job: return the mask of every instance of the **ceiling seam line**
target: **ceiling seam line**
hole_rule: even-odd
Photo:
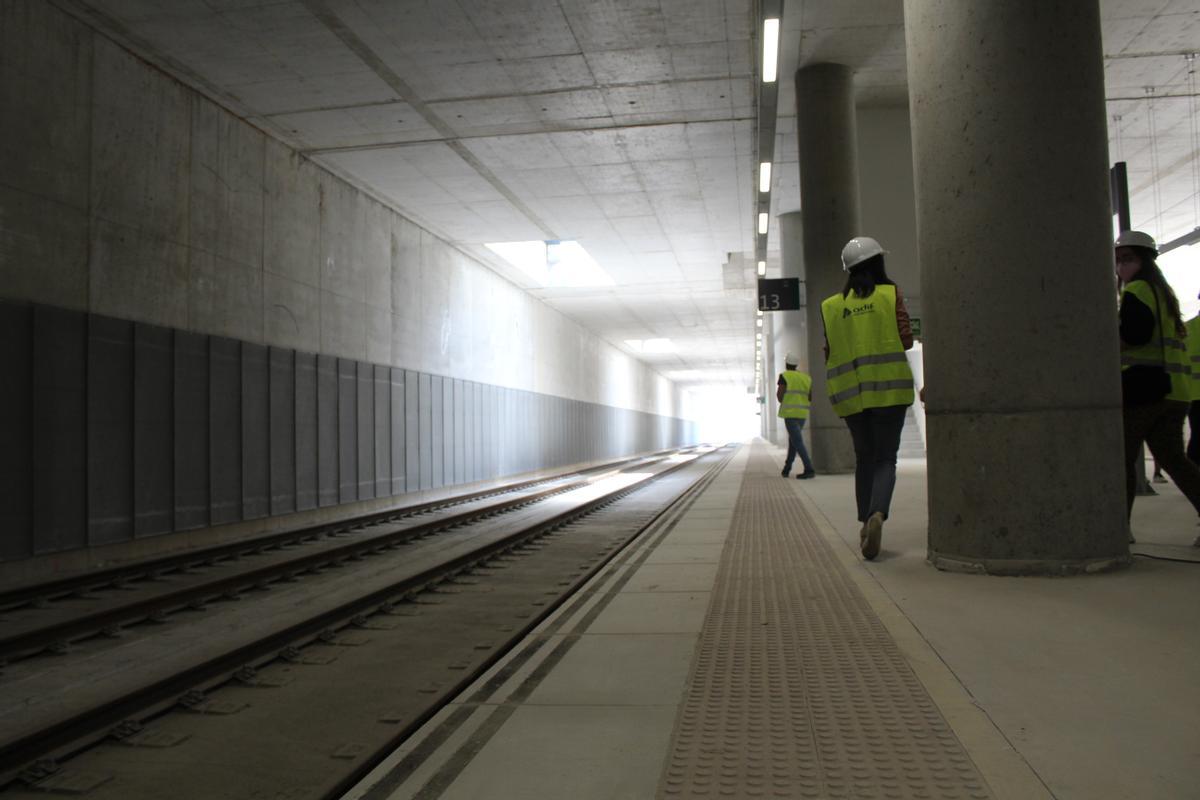
[[[617,131],[627,129],[689,125],[700,125],[724,123],[753,122],[753,117],[734,117],[699,121],[680,120],[661,122],[647,122],[585,128],[569,127],[534,130],[526,130],[480,135],[462,135],[454,138],[459,141],[469,141],[477,139],[497,139],[511,137],[599,131]],[[329,147],[296,148],[303,155],[364,151],[424,145],[444,142],[444,139],[413,139],[409,140]],[[249,119],[261,119],[270,117],[253,117]]]
[[[417,97],[409,85],[396,73],[321,0],[300,0],[313,16],[341,41],[403,100],[411,106],[429,125],[446,138],[442,142],[451,149],[518,210],[549,239],[559,238],[551,228],[458,140],[457,134],[421,100]]]

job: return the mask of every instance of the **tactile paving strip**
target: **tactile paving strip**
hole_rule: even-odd
[[[689,684],[660,786],[659,797],[912,798],[988,798],[992,795],[970,759],[870,607],[761,446],[756,446],[749,460]]]

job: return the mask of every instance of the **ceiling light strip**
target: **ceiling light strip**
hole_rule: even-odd
[[[763,44],[762,79],[764,83],[774,83],[777,77],[779,35],[779,26],[780,20],[776,18],[766,18],[763,25]]]

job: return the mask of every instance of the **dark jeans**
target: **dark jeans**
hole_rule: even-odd
[[[868,409],[844,418],[852,436],[856,458],[855,487],[859,522],[865,522],[872,513],[881,512],[887,519],[895,484],[897,452],[908,406],[890,406]]]
[[[1162,400],[1146,405],[1123,408],[1126,483],[1127,497],[1127,513],[1131,515],[1136,489],[1137,465],[1143,440],[1158,464],[1170,477],[1196,510],[1200,513],[1200,469],[1187,458],[1184,451],[1182,437],[1183,421],[1188,412],[1188,403],[1179,401]]]
[[[796,418],[785,418],[784,422],[788,435],[788,450],[783,470],[785,474],[790,473],[796,454],[799,454],[805,473],[813,472],[813,466],[802,437],[802,430],[807,420]]]

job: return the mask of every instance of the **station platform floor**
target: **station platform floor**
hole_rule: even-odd
[[[1169,484],[1135,504],[1133,565],[1115,573],[1064,578],[1004,578],[939,572],[925,562],[926,489],[924,460],[902,461],[881,554],[873,563],[860,559],[851,475],[823,475],[807,482],[780,478],[783,451],[759,439],[741,449],[703,492],[615,559],[592,583],[345,796],[353,800],[500,798],[847,797],[852,798],[1199,798],[1200,779],[1200,549],[1189,546],[1200,528],[1187,501]]]

